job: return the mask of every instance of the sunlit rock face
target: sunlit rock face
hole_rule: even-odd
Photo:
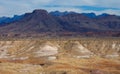
[[[58,53],[59,46],[55,45],[51,44],[53,43],[48,42],[47,43],[40,45],[40,49],[38,51],[34,52],[36,58],[37,57],[46,57],[46,59],[51,60],[55,60],[57,57],[56,56]]]
[[[41,48],[39,51],[35,52],[38,56],[50,56],[54,55],[58,53],[58,48],[55,46],[46,45],[42,47]]]
[[[76,42],[72,42],[68,45],[71,45],[69,50],[68,51],[71,55],[72,56],[76,58],[90,58],[93,54],[91,51],[81,44],[80,43],[79,41],[74,41]]]

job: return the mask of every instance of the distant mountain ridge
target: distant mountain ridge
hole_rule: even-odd
[[[54,11],[49,13],[54,16],[62,16],[70,14],[81,14],[87,17],[92,18],[96,18],[109,16],[111,14],[104,13],[99,15],[95,15],[97,14],[90,12],[92,13],[82,13],[72,12],[64,11],[66,12]],[[117,15],[116,14],[116,16],[117,16]]]
[[[0,24],[12,23],[12,22],[20,20],[24,15],[15,15],[12,17],[0,17]]]
[[[18,21],[16,21],[9,23],[2,24],[4,25],[0,27],[0,36],[3,37],[42,37],[49,36],[49,37],[53,36],[57,37],[57,36],[61,37],[62,36],[74,36],[72,37],[83,36],[88,37],[90,36],[95,37],[97,36],[102,37],[106,36],[109,37],[119,37],[120,35],[120,16],[105,14],[99,15],[97,16],[93,13],[84,13],[68,12],[61,12],[55,11],[57,12],[52,12],[48,13],[46,10],[38,9],[36,10],[35,10],[31,13],[27,13]]]
[[[17,21],[23,18],[25,14],[21,15],[15,15],[12,17],[7,17],[3,16],[5,17],[0,17],[0,24],[13,23],[11,22]],[[111,14],[104,13],[100,15],[96,15],[95,13],[79,13],[77,14],[81,14],[87,17],[92,18],[96,18],[105,16],[109,16]],[[62,16],[70,14],[76,14],[76,12],[69,12],[67,11],[63,12],[57,11],[53,11],[48,14],[50,14],[54,16]]]

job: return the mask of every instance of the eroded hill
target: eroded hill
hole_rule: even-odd
[[[1,40],[0,43],[0,74],[120,74],[120,39],[81,39],[61,40],[55,39],[47,40],[35,39],[24,39],[22,40]]]

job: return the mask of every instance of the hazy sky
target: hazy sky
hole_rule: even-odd
[[[97,14],[105,13],[114,14],[120,15],[120,0],[0,0],[0,17],[3,16],[12,16],[16,14],[23,14],[27,12],[31,12],[35,9],[45,9],[49,11],[53,11],[57,10],[62,11],[73,11],[81,13],[86,12],[86,13],[93,12]]]

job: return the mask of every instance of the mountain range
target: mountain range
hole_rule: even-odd
[[[61,12],[57,11],[48,13],[46,10],[41,9],[37,9],[30,13],[25,13],[24,15],[18,16],[14,16],[13,18],[5,17],[0,18],[0,37],[54,37],[52,36],[57,37],[67,36],[70,37],[82,37],[80,36],[89,37],[120,37],[120,16],[115,15],[105,14],[97,15],[93,13],[85,13],[67,12]]]
[[[23,18],[22,17],[25,15],[15,15],[12,17],[0,17],[0,25],[3,24],[11,23],[19,20]]]

